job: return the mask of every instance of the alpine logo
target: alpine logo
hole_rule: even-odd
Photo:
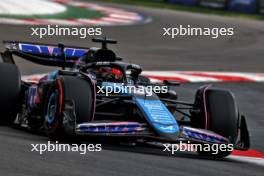
[[[60,56],[62,55],[61,50],[60,48],[51,46],[42,45],[28,44],[20,43],[19,46],[19,50],[25,53],[46,56]],[[64,50],[66,58],[67,57],[75,57],[79,58],[80,57],[89,50],[85,49],[69,48],[65,48]]]

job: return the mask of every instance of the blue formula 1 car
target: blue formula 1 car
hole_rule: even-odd
[[[248,131],[245,117],[240,115],[232,93],[228,91],[205,86],[198,89],[194,98],[194,103],[183,102],[177,100],[177,93],[170,88],[179,85],[176,81],[165,81],[153,83],[150,79],[141,75],[142,70],[139,65],[122,62],[122,58],[117,57],[113,51],[107,48],[107,44],[115,44],[117,41],[109,40],[105,39],[93,39],[93,41],[102,43],[102,48],[65,47],[62,43],[57,46],[51,45],[21,42],[5,41],[6,52],[1,53],[0,74],[1,87],[0,92],[0,121],[2,125],[15,124],[31,130],[44,132],[53,139],[59,139],[67,136],[106,137],[123,138],[142,143],[176,143],[180,141],[204,144],[233,144],[236,149],[247,150],[250,144]],[[42,76],[40,79],[32,79],[22,80],[18,69],[14,62],[13,55],[17,56],[35,63],[50,66],[57,66],[63,68]],[[213,156],[222,157],[229,155],[232,151],[223,151]],[[197,151],[202,155],[214,155],[209,151]]]

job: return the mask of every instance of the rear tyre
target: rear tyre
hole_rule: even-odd
[[[64,104],[65,100],[71,100],[74,102],[75,108],[76,122],[77,124],[87,122],[91,120],[93,103],[92,92],[91,84],[82,78],[70,76],[64,76],[59,78],[58,78],[50,88],[47,97],[44,110],[44,126],[47,133],[50,138],[54,140],[62,140],[65,135],[62,122],[63,122],[63,112]]]
[[[9,125],[13,123],[15,119],[19,109],[19,98],[21,87],[21,78],[20,73],[16,65],[5,63],[0,63],[0,82],[2,86],[1,85],[0,92],[0,124],[3,125]]]
[[[205,101],[206,107],[202,106],[203,111],[201,115],[197,117],[204,118],[199,120],[196,119],[195,123],[202,122],[198,126],[202,127],[209,130],[228,138],[233,145],[235,144],[238,134],[238,116],[239,118],[238,110],[233,94],[228,91],[224,90],[216,89],[209,89],[205,91]],[[229,146],[228,151],[219,151],[219,153],[215,154],[212,152],[198,151],[199,154],[203,155],[216,157],[221,158],[227,156],[232,153]],[[205,105],[203,101],[197,104]],[[200,99],[195,101],[201,101]]]

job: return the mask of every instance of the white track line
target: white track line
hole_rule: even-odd
[[[66,11],[67,8],[64,6],[58,3],[48,1],[44,0],[26,0],[26,2],[21,0],[3,0],[5,1],[1,1],[0,8],[0,14],[5,15],[46,15],[60,13]]]
[[[264,82],[264,74],[262,73],[252,73],[232,72],[213,72],[193,71],[146,71],[142,74],[156,79],[165,79],[169,78],[171,80],[186,82]]]
[[[251,157],[244,156],[230,155],[232,156],[228,156],[227,158],[233,160],[242,162],[254,164],[264,167],[264,160],[263,158],[259,158]]]
[[[241,73],[221,72],[190,72],[192,71],[185,72],[179,71],[181,72],[173,71],[146,71],[142,73],[142,74],[148,77],[150,77],[153,82],[164,80],[168,79],[183,82],[188,82],[192,83],[199,82],[205,82],[203,83],[210,82],[264,82],[264,74],[262,73]],[[34,80],[34,82],[39,78],[40,78],[47,74],[37,74],[33,75],[23,76],[23,80],[28,80],[26,81]],[[212,75],[214,76],[217,75],[228,77],[224,79],[218,78],[214,78],[210,77]],[[206,76],[198,76],[188,75],[191,74],[199,74],[202,73],[206,73]],[[242,80],[238,79],[237,81],[237,76],[239,76]],[[247,80],[243,80],[244,77]]]

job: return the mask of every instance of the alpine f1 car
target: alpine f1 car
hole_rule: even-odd
[[[102,48],[85,48],[64,46],[63,44],[51,45],[22,42],[4,41],[6,50],[1,54],[0,73],[0,81],[1,85],[0,94],[0,121],[2,125],[18,125],[32,130],[45,132],[49,137],[58,139],[67,136],[91,136],[100,138],[104,136],[127,138],[136,142],[151,143],[176,143],[180,141],[188,141],[201,144],[233,144],[236,149],[247,150],[250,144],[248,131],[245,117],[240,115],[232,93],[226,90],[217,89],[210,86],[204,86],[198,89],[194,98],[194,103],[182,102],[177,99],[177,93],[170,88],[178,85],[178,82],[171,81],[153,82],[141,74],[142,70],[139,65],[122,62],[122,58],[118,57],[112,50],[108,49],[107,44],[115,44],[117,41],[105,39],[92,39],[102,44]],[[32,62],[43,65],[61,67],[61,69],[51,72],[37,80],[31,79],[23,80],[13,58],[14,55]],[[147,94],[147,88],[152,86],[168,86],[168,91],[159,93]],[[217,154],[218,158],[229,155],[231,151],[225,151]],[[104,93],[114,87],[123,91]],[[210,152],[198,151],[198,153],[205,155],[214,155]],[[131,91],[127,91],[128,86],[134,87]]]

